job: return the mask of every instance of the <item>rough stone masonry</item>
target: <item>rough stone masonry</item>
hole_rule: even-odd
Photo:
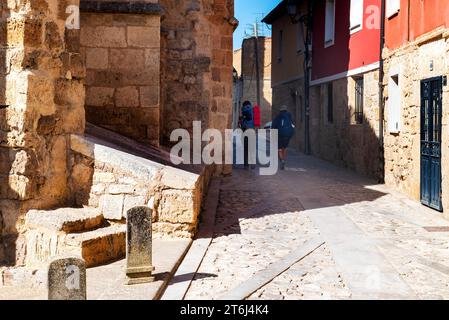
[[[124,173],[123,182],[128,174],[121,166],[117,169],[106,162],[117,158],[104,156],[106,161],[97,160],[98,141],[83,144],[85,152],[76,151],[73,142],[85,138],[86,120],[120,135],[131,139],[157,148],[168,143],[171,130],[179,127],[191,129],[193,120],[202,120],[204,128],[224,129],[230,127],[232,103],[232,34],[235,27],[233,0],[160,0],[127,1],[123,0],[2,0],[0,22],[0,90],[0,267],[25,265],[27,248],[25,216],[29,210],[51,210],[89,205],[103,210],[101,199],[89,199],[95,192],[95,177],[110,175],[109,169]],[[197,199],[207,187],[208,177],[201,178],[193,191],[179,184],[174,191],[171,187],[159,186],[156,205],[171,208],[177,204],[170,199],[181,199],[185,191],[196,195],[188,210],[181,208],[177,211],[181,216],[185,211],[190,218],[178,217],[180,221],[188,220],[189,236],[194,232],[200,206]],[[68,5],[80,6],[81,10],[81,30],[67,29],[65,25]],[[99,192],[105,196],[138,197],[133,190],[108,190]],[[143,197],[132,205],[148,205],[150,198]],[[216,174],[228,173],[230,168],[217,166]],[[116,147],[111,146],[114,155],[127,154]],[[166,163],[150,170],[170,170]],[[199,175],[207,175],[214,170],[201,170]],[[99,224],[97,232],[110,232]],[[82,230],[88,236],[95,236],[88,230]],[[104,223],[111,223],[106,214]],[[116,215],[122,217],[124,208]]]
[[[68,184],[69,176],[67,160],[68,138],[71,133],[82,133],[84,129],[84,89],[83,82],[85,71],[79,51],[79,30],[67,30],[65,26],[67,4],[79,5],[78,0],[53,1],[35,0],[2,1],[0,24],[1,59],[0,82],[0,104],[4,106],[0,111],[0,260],[7,260],[14,264],[23,262],[25,251],[23,237],[23,214],[29,209],[44,209],[64,205],[68,197]]]

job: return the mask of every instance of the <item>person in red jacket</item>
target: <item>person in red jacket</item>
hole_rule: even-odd
[[[256,104],[253,109],[254,119],[254,125],[256,129],[259,129],[261,126],[261,113],[259,105]]]

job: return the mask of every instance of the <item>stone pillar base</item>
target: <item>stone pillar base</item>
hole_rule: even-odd
[[[146,266],[148,267],[131,267],[126,269],[126,273],[127,277],[125,285],[132,285],[139,284],[150,283],[155,281],[155,279],[152,275],[152,273],[155,269],[155,268],[151,266]]]

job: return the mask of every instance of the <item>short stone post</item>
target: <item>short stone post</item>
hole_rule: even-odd
[[[151,275],[154,268],[152,265],[152,209],[145,207],[135,207],[127,211],[127,226],[126,241],[127,245],[126,252],[127,265],[126,269],[127,281],[127,285],[139,284],[153,282],[155,278]]]
[[[83,259],[74,257],[59,257],[50,262],[48,273],[48,300],[86,300],[87,297],[86,292],[86,266]]]

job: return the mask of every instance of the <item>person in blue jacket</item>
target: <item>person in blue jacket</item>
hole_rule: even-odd
[[[288,112],[288,107],[284,105],[280,107],[280,111],[272,123],[272,129],[278,129],[278,148],[281,170],[285,170],[285,166],[287,154],[287,148],[291,139],[294,135],[295,131],[295,126],[292,120],[292,116],[290,112]]]
[[[242,115],[241,128],[244,133],[247,130],[254,130],[254,114],[253,107],[250,101],[246,101],[243,103],[242,110]],[[246,138],[245,137],[243,142],[244,148],[244,165],[246,169],[249,165],[248,160],[249,156],[249,152],[248,139]]]

